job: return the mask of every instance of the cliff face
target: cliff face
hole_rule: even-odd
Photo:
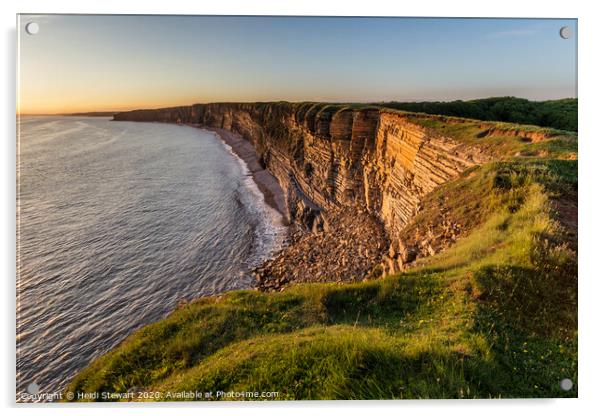
[[[115,120],[188,123],[226,129],[239,134],[252,143],[269,171],[277,178],[285,192],[290,217],[311,229],[319,230],[328,226],[326,212],[333,212],[342,208],[360,213],[369,212],[381,220],[391,241],[397,241],[400,233],[419,209],[422,197],[440,185],[452,179],[471,166],[485,162],[487,158],[478,147],[470,146],[436,133],[414,122],[403,113],[373,108],[320,104],[266,103],[217,103],[155,110],[138,110],[115,115]],[[398,256],[399,245],[393,244],[389,256],[397,259],[398,266],[409,259],[408,253]]]

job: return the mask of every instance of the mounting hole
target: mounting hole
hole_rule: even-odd
[[[569,39],[572,35],[571,28],[567,26],[562,26],[559,32],[561,38],[564,39]]]
[[[39,391],[39,387],[37,383],[33,382],[27,386],[27,392],[32,395],[34,395],[38,393]]]
[[[38,23],[34,22],[30,22],[26,24],[25,29],[28,34],[33,35],[37,34],[39,32],[40,28]]]
[[[561,379],[560,385],[561,389],[565,391],[569,391],[572,389],[573,385],[572,379],[566,378],[562,380]]]

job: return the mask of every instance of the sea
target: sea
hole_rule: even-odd
[[[18,119],[17,166],[17,234],[16,333],[17,401],[53,401],[78,371],[114,347],[141,326],[160,320],[184,302],[203,296],[252,287],[254,283],[249,271],[279,250],[286,241],[286,228],[279,213],[265,203],[246,166],[215,133],[188,126],[157,123],[122,122],[102,117],[25,116]]]

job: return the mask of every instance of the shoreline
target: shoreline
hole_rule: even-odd
[[[297,224],[291,222],[288,212],[284,192],[277,179],[261,165],[259,156],[251,143],[240,135],[224,129],[199,125],[193,126],[216,134],[247,166],[257,187],[264,196],[265,203],[280,213],[284,227],[288,227],[289,243],[250,271],[256,282],[256,289],[264,292],[281,291],[288,285],[302,283],[348,283],[377,278],[382,274],[377,267],[385,250],[389,245],[388,237],[382,225],[369,214],[358,219],[355,211],[347,209],[338,209],[329,214],[323,213],[323,220],[326,224],[315,230],[305,230]]]
[[[261,165],[259,157],[252,144],[241,136],[237,134],[224,129],[199,125],[195,127],[214,133],[229,146],[236,155],[245,162],[251,174],[254,181],[264,197],[265,203],[280,213],[282,217],[283,225],[290,226],[290,219],[286,207],[285,194],[277,179],[266,169]]]

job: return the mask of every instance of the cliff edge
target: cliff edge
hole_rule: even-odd
[[[309,236],[300,230],[293,234],[293,243],[277,258],[254,271],[263,289],[278,289],[290,282],[356,281],[401,271],[417,259],[435,254],[468,232],[468,222],[452,218],[442,218],[428,229],[416,229],[412,237],[404,230],[424,207],[424,198],[440,186],[456,178],[469,168],[495,160],[538,157],[575,158],[577,153],[570,150],[571,143],[576,141],[574,134],[550,129],[406,112],[370,106],[317,103],[217,103],[151,110],[138,110],[116,114],[113,119],[124,121],[149,121],[190,124],[234,133],[253,145],[262,165],[275,177],[284,191],[286,215],[293,222],[312,232]]]

